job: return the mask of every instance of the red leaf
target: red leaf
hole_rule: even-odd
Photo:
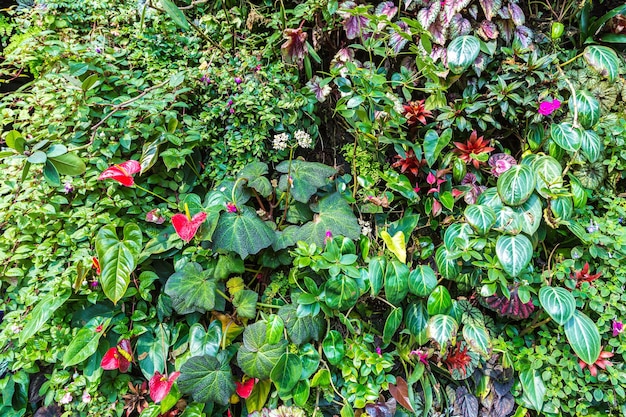
[[[195,235],[198,229],[205,220],[208,214],[201,212],[193,216],[191,220],[184,214],[180,213],[173,216],[172,219],[172,223],[176,232],[185,242],[189,242]]]
[[[397,385],[389,384],[389,391],[394,399],[401,405],[409,411],[414,412],[414,410],[410,402],[408,391],[408,386],[406,381],[401,377],[396,378]]]
[[[154,402],[158,402],[165,398],[170,391],[173,384],[180,374],[180,372],[174,372],[167,378],[159,372],[157,370],[151,379],[150,378],[149,384],[149,388],[150,396]]]
[[[134,160],[130,160],[119,164],[113,165],[101,173],[97,180],[113,179],[117,181],[123,185],[129,187],[134,184],[133,174],[140,172],[141,166],[139,162]]]
[[[250,379],[249,379],[244,382],[239,382],[237,381],[235,382],[236,386],[236,392],[238,396],[244,399],[247,399],[250,395],[254,387],[256,381],[254,378]]]

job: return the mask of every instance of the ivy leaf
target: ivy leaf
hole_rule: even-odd
[[[320,247],[324,247],[324,241],[326,236],[326,232],[330,231],[333,236],[344,236],[353,239],[358,239],[361,230],[356,217],[345,199],[338,193],[334,193],[320,199],[316,207],[312,208],[316,213],[314,220],[302,226],[296,235],[297,239],[309,243],[314,243]]]
[[[276,168],[277,171],[286,174],[281,176],[279,183],[279,189],[284,192],[290,187],[290,195],[297,201],[304,203],[308,203],[312,196],[316,193],[318,188],[322,187],[329,182],[329,177],[335,175],[337,171],[333,168],[323,164],[298,160],[286,161],[279,164]],[[291,177],[291,181],[288,181],[289,177]]]
[[[244,289],[245,290],[238,291],[233,298],[233,304],[236,308],[237,315],[242,318],[246,318],[250,319],[255,318],[256,314],[256,305],[258,298],[258,293],[252,290]]]
[[[257,214],[253,208],[244,205],[240,205],[236,213],[225,212],[220,215],[217,226],[213,234],[213,243],[214,249],[232,251],[238,254],[243,260],[250,254],[256,254],[261,250],[272,245],[275,239],[275,233]]]
[[[136,259],[141,251],[142,245],[142,233],[140,228],[134,223],[127,223],[124,228],[124,240],[120,240],[117,235],[116,228],[112,225],[108,225],[101,228],[96,237],[95,246],[101,268],[100,281],[104,294],[115,303],[123,297],[127,289],[130,282],[130,276],[136,267]]]
[[[181,366],[181,374],[178,380],[178,386],[181,392],[192,396],[193,400],[201,403],[214,402],[223,405],[227,405],[231,396],[235,391],[235,386],[229,362],[221,363],[218,359],[205,355],[191,358]]]
[[[269,378],[271,371],[281,356],[285,351],[287,345],[287,341],[283,339],[276,343],[271,344],[267,342],[267,323],[264,321],[258,321],[246,327],[243,336],[243,343],[238,352],[237,357],[237,363],[242,370],[249,376],[254,378],[265,379]]]
[[[189,314],[195,312],[205,313],[214,309],[216,300],[216,283],[210,270],[203,270],[202,266],[195,262],[189,262],[183,266],[181,270],[176,272],[170,276],[165,286],[165,293],[171,297],[174,309],[180,314]]]
[[[247,165],[238,173],[237,177],[240,178],[246,179],[248,187],[252,188],[258,192],[262,197],[268,197],[272,191],[272,187],[270,181],[265,176],[268,172],[268,164],[258,161]]]

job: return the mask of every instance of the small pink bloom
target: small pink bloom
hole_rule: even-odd
[[[439,201],[435,199],[433,199],[432,211],[432,215],[435,217],[439,215],[441,212],[443,207]]]
[[[420,188],[419,186],[415,186],[413,189],[414,192],[418,193],[420,192]]]
[[[227,210],[230,213],[235,213],[237,212],[237,208],[235,204],[230,202],[226,204]]]
[[[67,404],[71,403],[73,399],[72,395],[68,392],[62,397],[62,398],[59,402],[59,404]]]
[[[331,231],[329,230],[327,230],[325,234],[324,244],[326,244],[328,241],[332,240],[332,236],[333,236]]]
[[[244,399],[246,399],[250,396],[255,384],[255,383],[259,380],[255,378],[251,378],[243,382],[235,381],[236,388],[236,392],[238,396]]]
[[[103,327],[102,325],[98,325],[95,330],[96,333],[100,333],[102,331]]]
[[[428,365],[428,353],[421,350],[414,350],[410,352],[410,355],[417,355],[420,362],[424,363],[422,364]]]
[[[235,77],[234,80],[237,85],[241,84],[242,83],[242,79],[239,77]]]
[[[624,326],[622,322],[620,321],[614,320],[612,324],[612,333],[613,337],[616,337],[624,331]]]
[[[146,214],[145,221],[155,223],[160,225],[160,224],[164,223],[165,219],[164,217],[160,215],[160,210],[158,209],[153,209]]]
[[[517,164],[517,163],[514,157],[510,155],[502,153],[498,153],[493,155],[489,158],[488,163],[492,168],[492,174],[496,177],[498,177],[512,167],[512,166]]]
[[[376,353],[380,356],[382,356],[382,351],[380,347],[376,347]]]
[[[91,395],[86,391],[85,390],[82,396],[82,402],[85,403],[89,403],[91,400]]]
[[[547,116],[551,114],[555,111],[560,107],[561,103],[558,99],[553,99],[555,100],[549,100],[543,101],[540,103],[538,112],[542,115]]]

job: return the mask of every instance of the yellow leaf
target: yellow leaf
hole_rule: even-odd
[[[387,231],[382,231],[380,234],[387,247],[398,259],[401,263],[406,263],[406,246],[404,234],[402,231],[398,231],[392,238]]]

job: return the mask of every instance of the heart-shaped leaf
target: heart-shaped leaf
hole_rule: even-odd
[[[272,344],[267,342],[266,337],[267,323],[264,321],[259,321],[247,326],[243,335],[243,344],[239,349],[237,355],[237,364],[247,375],[254,378],[265,379],[269,378],[271,371],[281,356],[285,351],[287,344],[286,339],[281,339],[278,343]]]
[[[196,323],[191,326],[189,330],[189,351],[191,356],[203,356],[201,355],[217,356],[220,349],[222,338],[222,325],[220,321],[216,320],[209,325],[209,329],[205,331],[204,327],[201,323]]]
[[[419,344],[422,344],[426,342],[426,333],[429,317],[429,316],[425,302],[420,301],[409,305],[405,315],[405,324],[408,331],[417,339]]]
[[[129,285],[131,273],[136,269],[136,260],[142,248],[142,233],[140,228],[134,223],[127,223],[123,228],[124,239],[120,240],[117,235],[116,228],[112,225],[108,225],[101,228],[96,237],[95,247],[101,269],[100,277],[100,281],[104,294],[115,303],[123,297]]]
[[[476,37],[469,35],[456,37],[448,46],[447,51],[447,60],[449,68],[456,74],[460,74],[472,64],[476,59],[480,51],[480,41]]]
[[[408,285],[409,269],[407,265],[397,260],[393,260],[392,262],[387,264],[385,275],[385,283],[384,285],[386,298],[391,304],[398,305],[405,299],[408,293]]]
[[[497,187],[498,193],[503,203],[513,207],[524,203],[531,195],[535,188],[536,182],[534,173],[532,168],[523,164],[515,165],[510,168],[499,177],[497,181]]]
[[[503,205],[502,201],[498,193],[497,188],[492,187],[487,189],[479,195],[476,203],[482,205],[488,206],[495,210],[502,207]]]
[[[418,265],[415,269],[410,272],[408,280],[408,287],[410,292],[415,295],[421,297],[428,297],[437,286],[437,279],[434,271],[429,265]]]
[[[356,217],[353,211],[345,199],[338,193],[334,193],[320,199],[317,205],[312,208],[315,213],[314,220],[303,225],[296,235],[297,240],[301,240],[310,243],[314,243],[319,247],[323,247],[327,232],[331,232],[333,236],[343,236],[352,239],[358,239],[360,235],[361,230]]]
[[[291,353],[284,353],[271,371],[270,377],[277,387],[280,395],[289,394],[291,390],[295,387],[300,378],[302,371],[302,365],[300,357],[298,355]]]
[[[472,227],[466,223],[455,223],[446,228],[444,235],[444,244],[447,249],[451,250],[464,249],[474,234]]]
[[[242,318],[246,318],[250,319],[255,318],[256,314],[256,307],[258,299],[258,293],[251,290],[245,289],[235,293],[232,301],[234,306],[236,307],[236,312],[238,316]]]
[[[614,50],[606,46],[594,45],[588,45],[584,51],[583,56],[587,63],[599,74],[608,78],[612,83],[617,78],[619,71],[619,64],[620,60]]]
[[[308,203],[311,198],[317,191],[317,189],[322,187],[329,182],[329,177],[335,175],[337,171],[331,167],[320,163],[312,162],[297,160],[285,161],[276,166],[277,171],[286,174],[281,176],[279,183],[279,189],[284,192],[290,186],[290,195],[297,201],[304,203]]]
[[[552,194],[551,190],[560,190],[563,186],[563,180],[562,175],[563,171],[561,165],[557,160],[550,156],[545,155],[534,158],[532,165],[536,178],[536,190],[542,197],[547,198],[551,196]]]
[[[550,128],[550,136],[556,144],[566,151],[575,152],[581,147],[581,138],[578,130],[573,128],[571,124],[566,122],[564,122],[559,124],[553,123]]]
[[[172,301],[172,305],[179,314],[189,314],[196,311],[202,313],[213,310],[215,306],[216,298],[216,291],[217,287],[211,270],[204,270],[200,264],[193,262],[187,262],[181,269],[170,276],[165,286],[165,293],[171,297]]]
[[[406,245],[404,233],[401,231],[396,232],[392,238],[386,230],[380,231],[380,236],[384,241],[386,246],[396,257],[401,263],[406,263]]]
[[[532,258],[533,248],[531,242],[524,234],[513,236],[499,236],[496,243],[496,252],[498,259],[504,270],[508,274],[512,277],[517,277],[521,272],[529,263]]]
[[[162,373],[166,371],[166,363],[168,355],[168,348],[170,344],[170,332],[162,323],[155,327],[154,331],[150,330],[140,336],[136,345],[137,355],[139,359],[139,366],[145,378],[150,380],[156,371]]]
[[[479,235],[485,235],[495,223],[496,219],[495,213],[490,206],[474,204],[467,206],[464,212],[466,220]]]
[[[585,89],[581,91],[576,91],[575,96],[570,97],[568,104],[571,114],[573,115],[576,108],[578,121],[585,129],[589,129],[599,122],[600,116],[600,103],[596,97]]]
[[[441,152],[449,143],[452,138],[452,129],[446,128],[440,136],[435,130],[428,130],[425,135],[423,144],[424,152],[424,156],[429,166],[432,167],[435,163]]]
[[[564,330],[567,338],[572,348],[579,358],[589,365],[594,364],[600,355],[601,349],[601,340],[599,332],[594,322],[582,312],[575,310],[574,313],[564,325]]]
[[[322,345],[323,350],[326,357],[331,365],[335,365],[339,364],[345,355],[345,347],[343,342],[343,338],[339,332],[335,330],[330,330],[324,339]]]
[[[576,309],[576,302],[574,296],[566,289],[559,287],[543,286],[539,292],[539,300],[542,306],[554,321],[563,326],[573,315]]]
[[[262,197],[268,197],[272,191],[272,187],[270,182],[265,176],[268,172],[268,166],[265,162],[256,161],[245,166],[237,175],[238,178],[246,179],[248,187],[252,188],[258,192]]]
[[[428,337],[435,341],[443,348],[455,337],[458,329],[458,325],[455,319],[450,316],[443,314],[439,314],[428,319],[427,331]]]
[[[179,389],[183,393],[191,395],[194,401],[205,403],[208,402],[214,402],[223,405],[227,405],[231,396],[235,391],[236,388],[234,383],[230,365],[227,361],[223,363],[214,357],[204,355],[190,358],[182,365],[178,382]]]
[[[243,260],[250,254],[256,254],[261,250],[272,245],[275,238],[275,233],[257,214],[253,208],[246,206],[239,206],[237,212],[225,212],[220,215],[217,226],[213,235],[213,248],[218,249],[232,251],[238,254]]]

